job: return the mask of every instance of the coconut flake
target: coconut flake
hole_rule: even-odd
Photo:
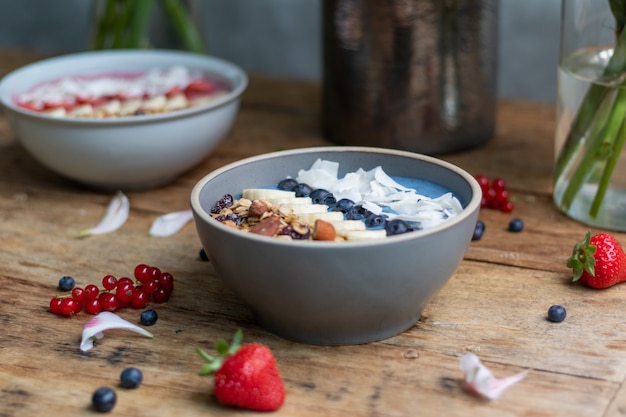
[[[305,183],[312,187],[326,189],[337,181],[338,170],[339,164],[335,162],[318,159],[312,164],[309,170],[300,170],[298,173],[299,182]]]
[[[423,228],[435,226],[461,212],[463,208],[460,202],[450,191],[434,199],[417,193],[415,189],[405,187],[395,181],[379,166],[367,171],[361,168],[354,172],[348,173],[341,179],[337,178],[339,163],[317,159],[309,170],[300,170],[296,178],[298,182],[306,183],[313,188],[324,188],[333,194],[337,200],[347,198],[377,214],[385,214],[390,220],[395,218],[418,223]],[[392,212],[384,211],[385,206]]]
[[[527,370],[505,378],[499,379],[493,376],[490,370],[482,364],[478,357],[472,353],[467,353],[460,358],[460,366],[464,376],[465,383],[468,389],[473,393],[484,398],[491,400],[498,398],[506,389],[525,378],[529,371]]]
[[[128,197],[120,191],[118,191],[115,197],[110,202],[106,212],[97,226],[79,231],[79,236],[82,237],[90,235],[96,235],[110,233],[120,228],[125,223],[128,218],[130,209],[130,205]]]
[[[182,211],[172,212],[160,216],[153,222],[149,231],[149,235],[163,237],[172,235],[176,233],[184,227],[189,222],[194,218],[191,210],[184,210]]]

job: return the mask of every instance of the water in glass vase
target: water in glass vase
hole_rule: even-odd
[[[604,69],[612,53],[611,49],[590,48],[576,52],[561,61],[558,73],[557,127],[555,140],[556,162],[553,197],[556,204],[568,216],[590,226],[619,231],[626,231],[626,151],[622,151],[626,140],[626,87],[620,85],[625,81],[606,79]]]

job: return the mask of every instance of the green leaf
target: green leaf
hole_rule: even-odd
[[[595,255],[597,248],[596,246],[590,244],[591,232],[587,232],[586,236],[581,243],[575,245],[572,252],[572,256],[567,260],[567,266],[573,270],[573,281],[578,281],[581,277],[585,270],[589,275],[594,276],[595,274]]]
[[[230,346],[225,340],[221,338],[216,341],[215,348],[219,355],[216,358],[210,355],[200,348],[196,348],[197,352],[206,363],[202,367],[199,372],[199,375],[204,376],[212,374],[220,369],[225,359],[237,352],[241,346],[243,338],[243,333],[241,329],[238,329],[234,334],[232,342]]]

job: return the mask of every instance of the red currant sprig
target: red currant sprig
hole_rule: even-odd
[[[69,295],[57,296],[51,299],[49,307],[52,313],[65,316],[71,316],[84,310],[88,314],[97,314],[103,311],[113,312],[125,307],[130,307],[136,309],[141,309],[147,306],[150,302],[163,303],[169,300],[174,288],[174,277],[168,272],[163,272],[157,267],[140,264],[134,268],[134,279],[127,277],[118,278],[112,275],[107,275],[102,278],[102,289],[92,283],[83,287],[74,287]]]
[[[482,191],[481,208],[487,208],[497,210],[507,213],[512,212],[515,208],[514,204],[510,199],[509,191],[507,190],[506,183],[503,178],[495,178],[491,180],[486,175],[476,175],[475,178],[478,182]]]

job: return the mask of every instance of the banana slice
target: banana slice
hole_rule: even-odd
[[[349,241],[360,241],[386,238],[386,231],[383,229],[377,229],[373,230],[363,230],[347,231],[343,233],[343,237]]]
[[[137,99],[134,99],[126,101],[125,102],[121,104],[120,112],[120,115],[125,116],[132,115],[141,108],[142,102],[141,100]]]
[[[343,213],[339,212],[331,212],[325,211],[327,212],[311,213],[302,213],[297,215],[302,222],[307,224],[311,226],[314,225],[316,219],[320,219],[329,222],[335,222],[343,220]]]
[[[328,211],[328,206],[320,204],[282,204],[278,206],[278,211],[285,213],[290,213],[297,215],[308,213],[323,213]]]
[[[294,198],[278,198],[264,199],[266,201],[274,206],[278,206],[284,204],[289,204],[298,205],[300,204],[305,205],[309,205],[313,204],[311,198],[307,197],[296,197]]]
[[[337,235],[344,237],[346,233],[353,231],[361,231],[366,230],[365,224],[359,220],[343,220],[339,221],[334,221],[330,222],[336,230]]]
[[[296,197],[295,192],[291,191],[278,190],[272,189],[255,188],[253,189],[244,189],[242,193],[242,197],[248,199],[252,201],[257,200],[285,199],[295,199]]]

